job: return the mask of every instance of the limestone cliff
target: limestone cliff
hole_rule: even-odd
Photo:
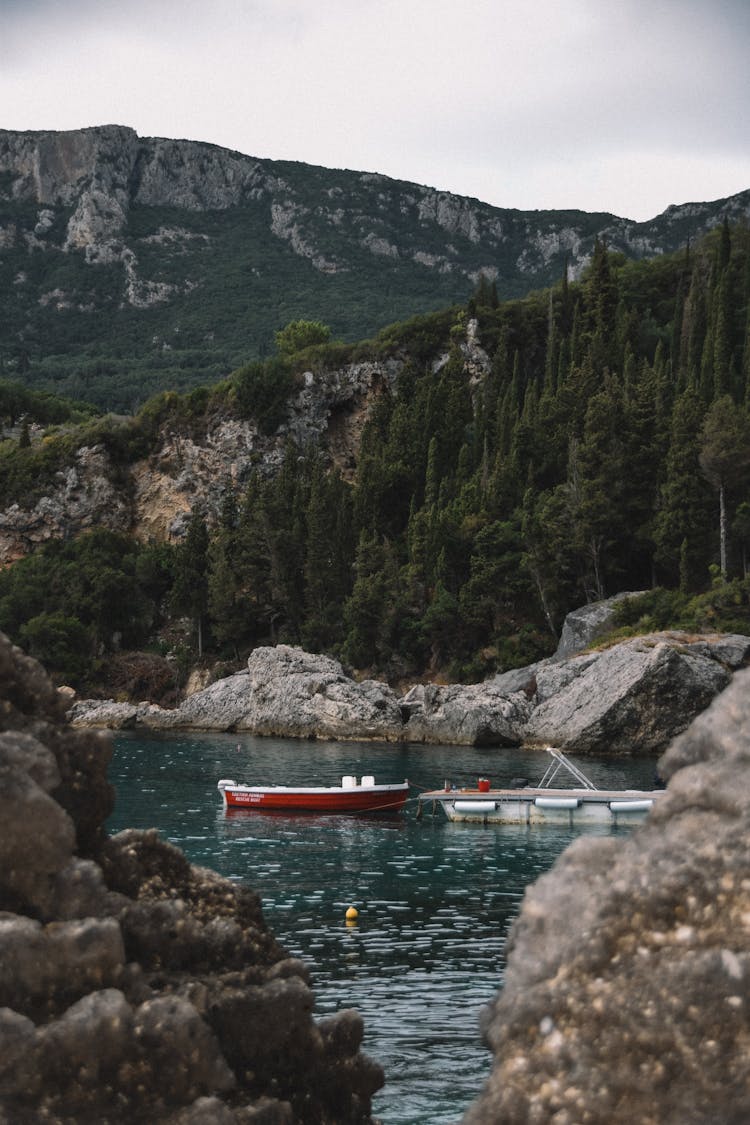
[[[369,173],[347,173],[349,188],[326,185],[326,170],[309,167],[309,182],[298,178],[305,166],[254,158],[208,144],[190,141],[140,137],[130,128],[111,124],[67,132],[14,132],[0,129],[0,174],[4,174],[13,199],[31,201],[39,207],[38,221],[29,244],[42,247],[50,236],[56,208],[69,209],[62,246],[84,251],[87,261],[122,261],[129,281],[126,298],[137,305],[139,288],[136,252],[125,241],[130,207],[144,206],[172,207],[191,212],[219,211],[255,203],[266,209],[272,234],[323,273],[352,268],[346,246],[337,254],[331,250],[331,233],[343,230],[372,256],[418,261],[427,269],[470,276],[471,271],[450,239],[464,240],[484,251],[484,271],[490,279],[501,273],[497,260],[523,229],[524,246],[514,263],[519,273],[536,279],[551,262],[568,258],[573,277],[587,260],[594,231],[614,248],[638,257],[664,253],[664,226],[675,227],[689,215],[694,233],[724,214],[737,219],[750,213],[750,192],[741,193],[719,208],[706,202],[671,207],[658,219],[643,224],[609,215],[591,216],[579,211],[568,225],[554,212],[523,212],[506,210],[446,192]],[[421,242],[415,232],[405,241],[387,218],[392,210],[411,219],[410,226],[426,231]],[[162,229],[158,237],[163,245],[191,238],[187,231]],[[153,291],[146,303],[168,299],[168,292]],[[442,232],[440,250],[427,232]],[[327,174],[335,186],[336,173]]]
[[[218,512],[227,484],[243,485],[251,472],[275,473],[281,463],[287,442],[291,439],[301,450],[318,441],[327,449],[332,462],[347,476],[355,465],[362,428],[372,404],[387,389],[394,389],[402,364],[397,358],[380,362],[359,362],[319,373],[303,372],[288,408],[287,419],[271,437],[263,435],[254,423],[224,409],[208,418],[205,428],[192,434],[168,422],[163,425],[150,455],[127,466],[115,466],[103,445],[79,447],[40,499],[30,505],[21,497],[0,514],[0,567],[21,558],[48,540],[74,536],[98,526],[129,532],[144,541],[164,541],[180,536],[192,508],[200,502],[211,521]]]

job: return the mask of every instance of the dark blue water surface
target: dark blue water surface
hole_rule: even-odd
[[[266,920],[284,947],[310,964],[318,1018],[346,1007],[358,1008],[365,1020],[364,1051],[384,1066],[388,1083],[374,1100],[373,1112],[386,1125],[438,1125],[458,1120],[489,1073],[490,1057],[479,1035],[479,1012],[502,985],[506,936],[527,885],[548,869],[575,835],[630,832],[629,827],[574,829],[545,826],[487,826],[449,823],[442,812],[416,819],[416,800],[394,816],[336,816],[264,814],[247,810],[226,814],[215,784],[221,777],[258,783],[332,785],[344,774],[374,774],[378,784],[410,779],[414,798],[420,790],[442,787],[444,780],[473,785],[480,774],[500,786],[521,775],[536,783],[550,760],[541,752],[262,739],[233,735],[117,736],[110,776],[117,790],[117,808],[108,825],[111,833],[127,827],[156,828],[195,862],[252,886],[262,897]],[[652,787],[654,759],[577,759],[599,788]],[[360,911],[355,925],[344,920],[349,905]]]

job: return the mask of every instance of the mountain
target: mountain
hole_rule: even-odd
[[[185,389],[220,378],[242,363],[271,353],[274,332],[296,317],[322,320],[342,340],[363,339],[396,320],[466,300],[481,273],[494,283],[501,300],[559,281],[567,262],[572,280],[586,267],[597,237],[630,258],[649,258],[673,251],[720,223],[750,217],[750,190],[720,201],[673,206],[649,222],[637,223],[605,213],[511,210],[379,175],[254,158],[208,144],[137,136],[132,129],[112,125],[65,132],[0,132],[0,375],[117,410],[130,411],[157,389]]]

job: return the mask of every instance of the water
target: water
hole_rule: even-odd
[[[628,833],[628,827],[580,829],[452,824],[441,813],[416,820],[414,802],[400,815],[376,817],[225,813],[215,782],[222,777],[259,783],[337,784],[342,775],[372,773],[379,784],[410,779],[414,792],[442,787],[445,778],[462,785],[487,775],[498,786],[519,775],[538,781],[550,760],[544,753],[450,747],[399,747],[366,743],[303,742],[229,735],[134,736],[118,735],[110,777],[117,789],[117,806],[108,829],[156,827],[194,862],[210,867],[233,880],[246,882],[262,896],[265,918],[283,946],[310,965],[318,1018],[347,1007],[358,1008],[365,1020],[364,1050],[385,1067],[387,1084],[374,1100],[373,1113],[386,1125],[440,1125],[457,1122],[489,1073],[490,1059],[479,1034],[479,1013],[502,984],[506,936],[527,885],[547,869],[576,834]],[[601,788],[652,787],[654,760],[585,760],[579,763]],[[353,904],[360,913],[355,926],[346,924],[345,911]]]

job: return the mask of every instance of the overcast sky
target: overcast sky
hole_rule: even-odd
[[[108,122],[131,126],[142,136],[186,138],[218,144],[251,155],[377,172],[519,209],[578,208],[646,220],[673,203],[716,199],[750,188],[750,0],[0,0],[0,127],[12,129],[72,129]]]

